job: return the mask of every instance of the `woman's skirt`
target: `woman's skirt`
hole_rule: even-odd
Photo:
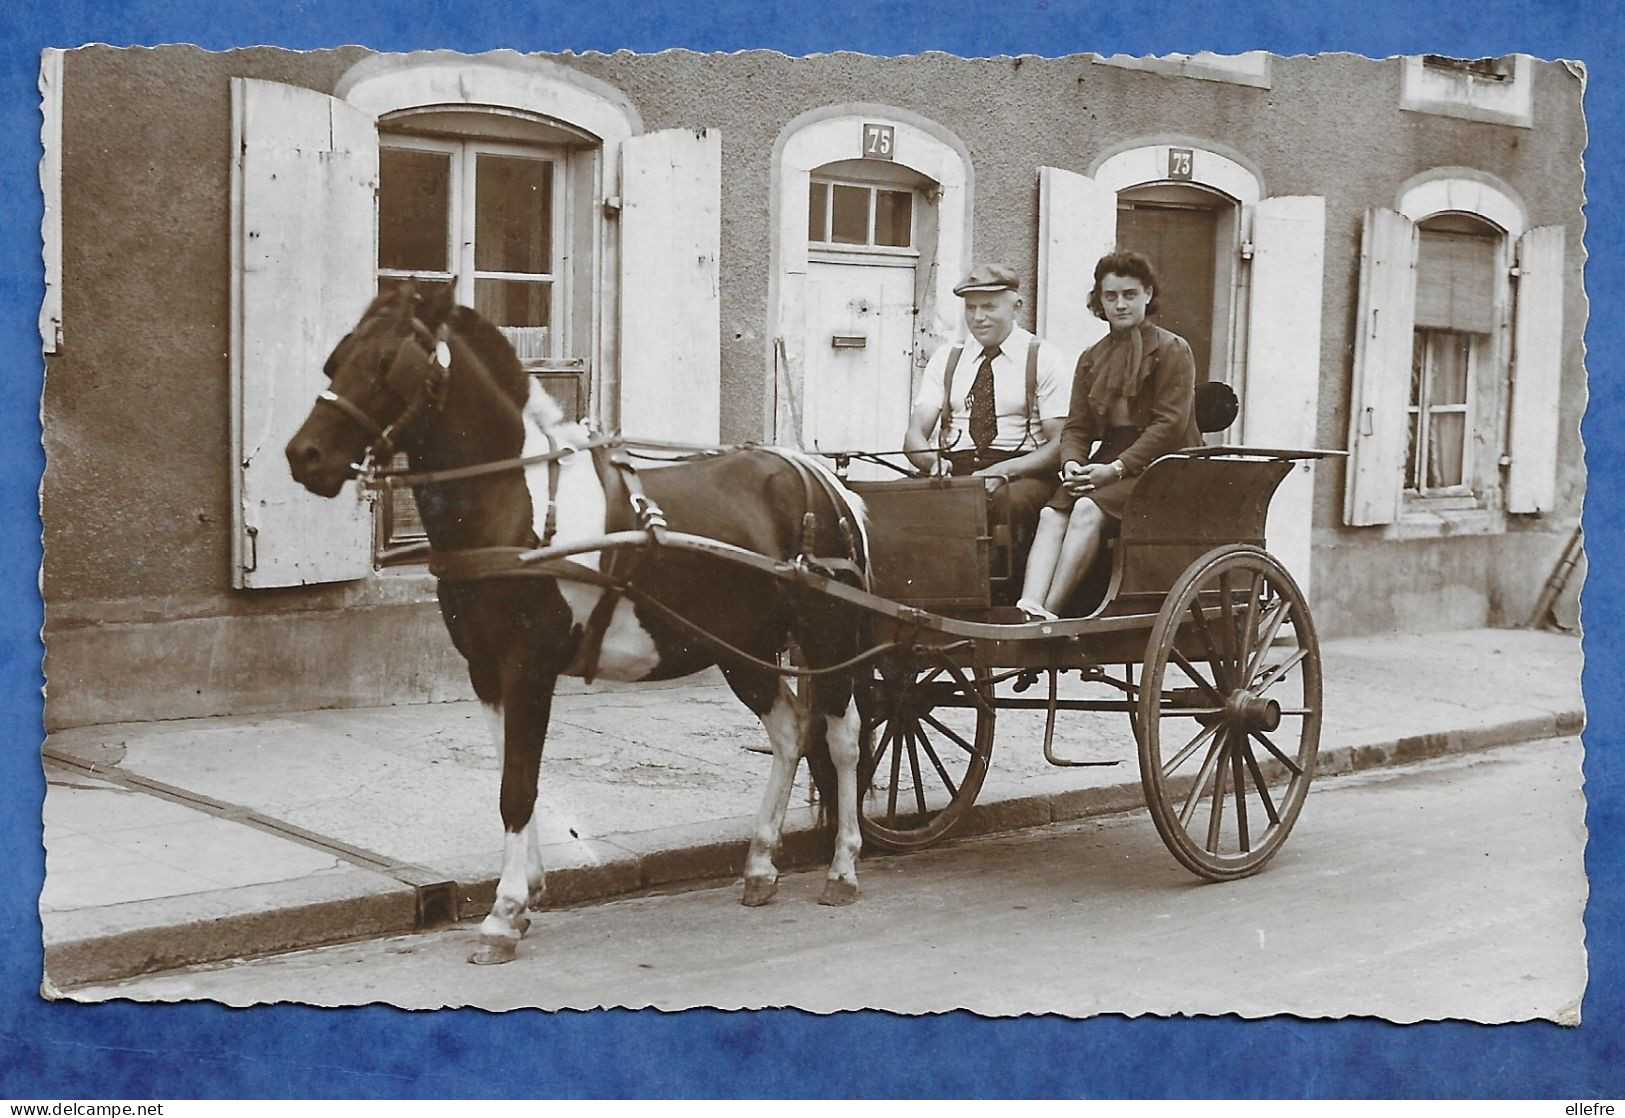
[[[1108,483],[1082,495],[1082,499],[1092,500],[1108,517],[1120,520],[1128,498],[1137,480],[1136,476],[1131,475]],[[1108,428],[1098,447],[1089,460],[1090,464],[1108,463],[1116,459],[1136,441],[1141,433],[1138,428],[1130,426]],[[1069,493],[1065,486],[1058,486],[1046,507],[1068,512],[1079,498]]]

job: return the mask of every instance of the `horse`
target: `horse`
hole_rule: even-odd
[[[845,906],[857,898],[859,772],[864,744],[853,692],[855,676],[840,665],[863,657],[863,621],[855,612],[767,571],[659,544],[663,530],[701,536],[781,561],[847,552],[846,582],[862,573],[867,552],[867,513],[862,501],[817,460],[794,451],[746,446],[634,472],[615,440],[596,440],[527,375],[504,335],[473,309],[455,304],[449,289],[425,292],[407,283],[379,295],[323,365],[329,384],[285,449],[293,478],[316,496],[333,498],[356,473],[403,450],[429,544],[442,619],[492,723],[502,761],[499,807],[505,833],[500,878],[471,963],[510,962],[546,889],[535,809],[540,768],[555,685],[563,674],[627,681],[669,680],[718,665],[731,690],[758,718],[772,747],[772,764],[744,861],[744,905],[765,905],[777,889],[776,855],[799,758],[807,756],[825,827],[834,802],[834,849],[820,903]],[[501,561],[527,549],[561,549],[626,530],[647,530],[651,547],[575,554],[572,578],[538,577]],[[804,669],[777,669],[777,658],[793,641]]]

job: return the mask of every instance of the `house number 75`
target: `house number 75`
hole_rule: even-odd
[[[894,160],[894,126],[866,123],[863,127],[863,137],[862,154],[864,158]]]

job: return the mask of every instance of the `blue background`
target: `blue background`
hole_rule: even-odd
[[[0,821],[0,943],[0,1098],[736,1096],[1473,1097],[1610,1098],[1624,1096],[1621,1045],[1620,759],[1612,732],[1622,709],[1619,558],[1625,521],[1613,474],[1623,466],[1616,306],[1620,295],[1622,46],[1618,5],[1600,2],[1468,4],[1448,13],[1391,1],[1334,4],[1310,13],[1284,0],[1230,4],[1021,0],[946,3],[752,2],[455,4],[439,0],[261,5],[151,0],[13,5],[0,14],[0,197],[9,200],[0,235],[0,391],[0,727],[0,785],[7,789]],[[191,42],[216,50],[262,43],[309,49],[357,42],[377,49],[637,50],[774,48],[795,55],[844,49],[891,55],[938,49],[961,54],[1274,50],[1281,53],[1351,51],[1376,56],[1427,51],[1473,57],[1516,51],[1582,60],[1589,66],[1587,178],[1590,406],[1584,426],[1591,485],[1585,513],[1591,576],[1585,594],[1590,975],[1582,1026],[1429,1024],[1218,1019],[983,1020],[963,1013],[916,1020],[869,1012],[826,1018],[797,1013],[403,1013],[391,1010],[48,1004],[36,995],[42,959],[36,901],[44,869],[39,833],[41,712],[38,482],[43,466],[37,408],[42,376],[36,321],[40,297],[38,51],[95,41],[126,45]]]

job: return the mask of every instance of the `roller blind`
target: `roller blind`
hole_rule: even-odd
[[[1415,326],[1475,333],[1490,333],[1494,327],[1498,247],[1496,239],[1464,233],[1424,229],[1419,231],[1416,283]]]

